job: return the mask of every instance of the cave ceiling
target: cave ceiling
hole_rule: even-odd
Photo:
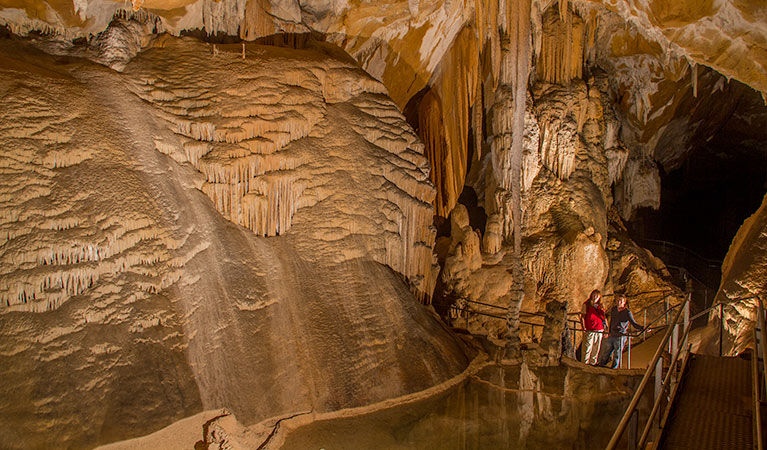
[[[197,29],[212,37],[231,36],[245,40],[254,40],[279,33],[317,33],[345,50],[370,74],[381,81],[402,111],[414,97],[420,101],[414,124],[425,143],[433,169],[432,180],[437,188],[436,213],[446,218],[462,190],[472,155],[479,158],[481,141],[469,139],[470,129],[479,127],[471,118],[473,108],[492,103],[492,91],[499,81],[504,30],[511,29],[512,2],[479,2],[467,0],[352,1],[244,0],[134,0],[130,3],[101,0],[0,0],[0,21],[15,34],[39,33],[69,41],[79,37],[92,38],[105,30],[117,11],[127,10],[152,26],[144,27],[147,34],[166,32],[177,35]],[[767,9],[762,0],[617,0],[556,2],[549,0],[531,1],[533,81],[567,82],[572,78],[585,78],[583,67],[606,69],[624,124],[620,137],[636,159],[656,160],[667,169],[676,168],[695,142],[696,130],[711,123],[689,119],[690,112],[708,110],[709,102],[697,102],[698,97],[724,91],[721,80],[741,82],[764,96],[767,89]],[[147,46],[146,38],[136,46]],[[697,79],[706,78],[700,87]]]

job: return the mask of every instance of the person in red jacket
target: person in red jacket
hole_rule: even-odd
[[[584,331],[583,346],[583,362],[587,364],[593,365],[597,364],[600,351],[601,342],[607,321],[604,309],[601,303],[601,292],[596,289],[591,292],[588,300],[584,302],[581,315],[581,319]]]

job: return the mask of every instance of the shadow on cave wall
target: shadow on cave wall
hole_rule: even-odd
[[[710,71],[707,77],[721,86],[699,99],[687,98],[688,106],[677,111],[677,116],[687,115],[692,124],[692,133],[685,142],[670,142],[661,138],[656,155],[663,159],[660,153],[671,146],[686,147],[686,156],[680,161],[667,162],[661,168],[661,205],[657,211],[641,208],[627,224],[632,236],[640,242],[651,240],[667,241],[687,249],[691,259],[718,264],[723,260],[736,233],[745,220],[758,209],[767,189],[767,107],[758,92],[734,80],[724,84],[722,76]],[[711,278],[712,289],[716,289],[719,281]]]

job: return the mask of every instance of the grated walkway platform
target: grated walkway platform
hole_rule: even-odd
[[[665,433],[662,448],[666,449],[687,450],[741,449],[752,450],[753,440],[752,431],[751,362],[740,358],[734,358],[694,355],[690,362]]]

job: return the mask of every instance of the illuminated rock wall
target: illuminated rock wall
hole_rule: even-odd
[[[428,388],[461,371],[466,363],[463,347],[416,298],[432,283],[432,189],[421,145],[380,85],[327,45],[297,50],[251,45],[211,46],[195,40],[164,37],[133,59],[121,74],[83,59],[49,56],[15,39],[0,42],[2,101],[0,204],[0,377],[0,417],[3,445],[12,448],[87,447],[146,434],[200,411],[226,407],[246,424],[304,411],[328,411],[371,403]],[[421,260],[425,272],[411,265]]]
[[[461,191],[468,164],[470,108],[476,110],[493,104],[492,95],[497,85],[502,65],[501,42],[512,28],[512,7],[520,2],[495,2],[395,1],[381,5],[376,2],[312,2],[253,0],[134,0],[130,5],[151,24],[150,31],[176,33],[198,29],[209,35],[231,35],[250,41],[276,33],[319,32],[353,56],[366,71],[382,82],[401,110],[422,89],[433,91],[431,98],[437,105],[422,112],[433,116],[421,122],[432,125],[420,131],[435,170],[432,179],[436,186],[435,208],[442,217],[448,215]],[[669,83],[690,76],[694,91],[700,65],[705,65],[730,78],[739,80],[764,93],[767,85],[762,75],[767,64],[767,21],[759,0],[713,2],[692,0],[681,1],[653,0],[604,2],[535,0],[531,2],[532,47],[537,78],[549,82],[564,82],[581,77],[585,62],[610,69],[619,95],[627,101],[626,121],[639,129],[636,143],[625,139],[643,167],[655,156],[652,137],[660,125],[651,123],[676,108],[668,106]],[[119,2],[97,1],[56,2],[40,0],[19,5],[11,0],[0,2],[0,21],[17,34],[39,31],[68,39],[99,34],[125,5]],[[628,202],[628,210],[657,201],[647,198],[635,203]],[[476,116],[472,126],[476,132],[481,119]],[[475,154],[480,152],[475,138]]]
[[[722,279],[721,284],[712,304],[724,303],[724,338],[722,348],[726,355],[736,355],[753,346],[753,331],[757,317],[757,297],[762,299],[762,304],[766,307],[764,298],[765,292],[765,278],[767,271],[765,232],[767,225],[767,203],[763,202],[761,207],[743,223],[735,236],[722,266]],[[720,310],[716,309],[710,313],[710,320],[718,329],[720,322]],[[718,336],[713,336],[708,343],[710,351],[718,351]]]

